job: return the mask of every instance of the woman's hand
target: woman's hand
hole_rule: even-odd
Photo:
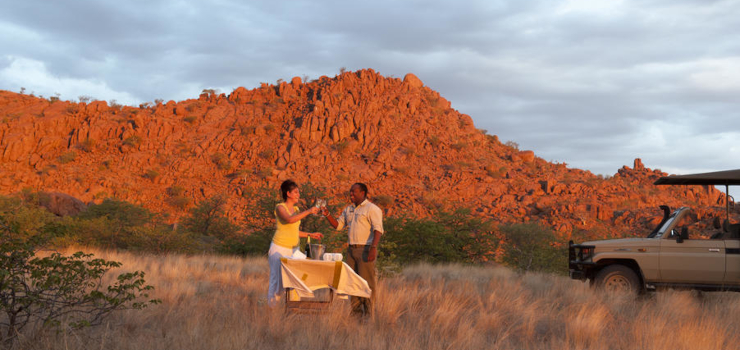
[[[310,237],[314,239],[321,239],[323,238],[323,234],[319,232],[315,232],[313,233],[309,233],[309,237]]]
[[[320,209],[316,207],[313,207],[307,211],[311,212],[310,213],[315,215],[319,213],[320,211]]]

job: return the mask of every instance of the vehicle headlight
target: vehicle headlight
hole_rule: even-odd
[[[590,260],[593,255],[595,248],[583,248],[581,251],[581,253],[580,260],[583,261]]]

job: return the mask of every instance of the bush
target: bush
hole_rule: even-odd
[[[17,241],[3,241],[0,245],[0,308],[4,314],[0,318],[0,338],[6,344],[12,342],[24,328],[30,325],[78,328],[86,326],[99,325],[105,316],[114,311],[125,309],[141,309],[151,304],[159,303],[159,300],[136,302],[140,298],[148,298],[148,292],[154,288],[145,284],[144,273],[139,271],[119,275],[113,285],[107,286],[102,285],[103,276],[112,268],[121,267],[119,262],[94,259],[92,254],[79,252],[67,257],[55,252],[47,257],[37,257],[32,245]],[[4,227],[4,233],[13,232],[12,228]]]
[[[190,206],[192,201],[191,198],[185,195],[185,190],[182,186],[174,185],[176,186],[169,187],[166,191],[168,197],[166,201],[169,205],[181,210],[183,210]]]
[[[176,196],[172,196],[170,197],[166,200],[169,205],[173,207],[178,209],[183,210],[191,206],[192,200],[191,198],[183,195],[178,195]]]
[[[347,139],[336,142],[333,146],[333,147],[338,153],[342,154],[346,153],[345,152],[348,148],[350,143]]]
[[[441,144],[441,141],[438,136],[434,135],[432,136],[430,136],[427,141],[428,141],[430,145],[436,148],[437,147]]]
[[[274,227],[270,227],[255,231],[248,234],[230,236],[221,241],[221,242],[216,249],[219,253],[246,256],[263,256],[267,254],[275,231]]]
[[[89,245],[110,248],[157,252],[192,252],[198,247],[197,236],[190,232],[174,230],[162,222],[158,216],[143,207],[123,201],[108,198],[98,205],[91,205],[86,211],[81,213],[76,217],[67,217],[61,220],[57,229],[60,233],[55,241],[58,245]]]
[[[147,209],[137,205],[116,199],[107,198],[100,204],[89,206],[87,210],[77,215],[81,219],[90,219],[106,217],[116,228],[129,228],[137,226],[141,226],[152,223],[155,218],[155,214],[151,212]]]
[[[275,170],[271,167],[267,167],[263,168],[260,168],[255,170],[256,175],[260,178],[265,179],[272,176],[273,170]]]
[[[453,212],[439,211],[433,217],[421,219],[401,218],[387,218],[384,226],[386,231],[384,239],[381,243],[381,256],[395,256],[400,265],[419,262],[440,263],[479,263],[493,260],[498,243],[498,239],[491,234],[491,223],[471,215],[470,209],[458,209]]]
[[[275,153],[273,149],[267,149],[258,153],[258,156],[261,158],[266,159],[270,159],[274,157]]]
[[[54,223],[56,216],[45,209],[39,207],[40,202],[45,200],[35,193],[28,193],[24,192],[24,199],[13,197],[0,196],[0,232],[2,232],[0,239],[11,241],[32,241],[45,240],[53,235],[54,227]]]
[[[233,167],[232,166],[230,159],[225,154],[221,153],[215,153],[211,158],[212,162],[217,165],[218,169],[223,170],[229,170]]]
[[[60,164],[64,164],[69,163],[75,160],[76,156],[76,152],[72,151],[68,151],[59,156],[57,160]]]
[[[388,195],[376,195],[372,200],[372,202],[379,206],[381,208],[386,209],[391,207],[395,201],[393,197]]]
[[[136,135],[133,135],[123,140],[123,145],[129,146],[134,148],[138,147],[141,143],[142,141],[140,137]]]
[[[152,181],[155,181],[160,175],[160,174],[157,170],[153,169],[149,169],[144,173],[143,177]]]
[[[177,252],[192,252],[201,247],[198,243],[196,236],[190,232],[182,230],[174,230],[164,225],[157,225],[155,226],[149,226],[135,227],[128,231],[129,235],[128,242],[128,249],[142,251],[147,251],[156,253]]]
[[[565,244],[560,243],[552,230],[535,223],[526,223],[524,224],[509,224],[500,226],[499,229],[504,239],[504,253],[502,260],[505,264],[521,272],[533,271],[562,273],[566,272],[567,262],[565,248]]]
[[[451,145],[451,148],[458,151],[463,149],[466,147],[466,143],[462,142],[458,142]]]
[[[88,153],[93,151],[95,147],[95,140],[89,138],[85,140],[84,141],[77,144],[76,147],[81,150]]]

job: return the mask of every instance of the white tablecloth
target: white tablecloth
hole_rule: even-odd
[[[347,264],[341,261],[326,261],[299,259],[281,258],[281,277],[284,288],[292,288],[301,298],[309,298],[314,297],[313,291],[318,289],[327,288],[333,289],[336,294],[340,296],[345,296],[349,295],[361,297],[370,298],[371,294],[371,290],[365,280],[354,272]]]

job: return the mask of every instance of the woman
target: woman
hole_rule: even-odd
[[[310,237],[318,240],[324,236],[320,233],[311,233],[303,232],[299,230],[300,223],[302,219],[311,214],[317,214],[321,211],[316,207],[300,212],[296,205],[300,198],[300,193],[297,184],[291,180],[287,180],[282,183],[280,188],[284,202],[277,205],[275,210],[276,222],[277,227],[268,254],[268,260],[270,268],[270,274],[268,294],[268,306],[276,306],[284,292],[281,279],[280,266],[282,257],[291,257],[298,248],[300,237]]]

